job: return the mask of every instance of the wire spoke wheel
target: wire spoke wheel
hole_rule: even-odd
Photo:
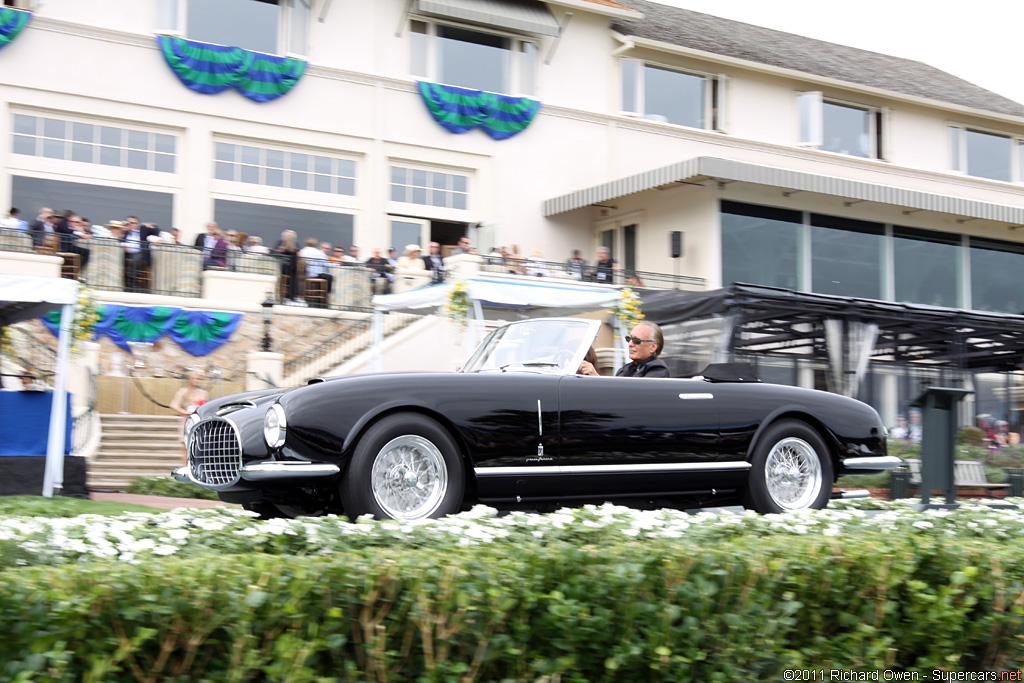
[[[372,466],[370,488],[375,501],[386,515],[395,519],[411,520],[430,517],[444,500],[448,487],[448,470],[444,457],[438,447],[428,439],[417,435],[401,435],[387,442],[376,456]]]
[[[778,441],[769,452],[765,464],[765,482],[768,493],[778,506],[786,510],[808,509],[820,493],[823,481],[820,457],[809,443],[799,438],[789,437]]]

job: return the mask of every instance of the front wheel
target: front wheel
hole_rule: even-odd
[[[755,451],[744,500],[744,507],[763,513],[777,513],[807,509],[823,509],[830,498],[834,479],[832,462],[825,444],[818,433],[806,423],[794,420],[785,420],[772,425],[765,431]]]
[[[389,416],[374,424],[364,435],[356,446],[350,465],[341,485],[341,496],[346,513],[353,518],[369,513],[378,519],[411,520],[440,517],[458,511],[462,503],[464,488],[464,469],[458,450],[447,431],[433,420],[415,413],[403,413]]]

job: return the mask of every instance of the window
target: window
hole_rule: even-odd
[[[503,94],[535,95],[538,46],[536,42],[515,36],[482,31],[447,24],[413,20],[410,24],[410,44],[411,72],[414,76],[443,84]]]
[[[1014,178],[1013,167],[1013,156],[1015,152],[1020,156],[1019,149],[1021,143],[1010,136],[980,131],[958,126],[950,126],[951,157],[953,170],[972,176],[1004,181],[1017,181],[1024,180],[1024,174],[1019,173]]]
[[[74,210],[78,215],[88,217],[96,224],[101,225],[111,220],[122,220],[129,215],[142,216],[144,221],[155,223],[164,230],[174,225],[173,214],[174,195],[170,193],[115,187],[108,182],[98,181],[93,184],[14,175],[11,179],[11,196],[13,205],[21,207],[60,207]]]
[[[172,135],[38,116],[14,114],[12,151],[17,154],[159,172],[171,173],[175,172],[176,138]]]
[[[724,285],[740,282],[794,289],[800,289],[800,273],[803,218],[800,212],[782,209],[723,201],[721,218],[722,280]]]
[[[217,142],[215,152],[215,179],[283,188],[355,196],[356,162],[351,160],[230,143]]]
[[[629,59],[621,61],[622,89],[622,112],[641,116],[647,119],[695,128],[723,130],[724,76],[712,77]]]
[[[270,54],[306,54],[310,16],[310,0],[157,0],[157,25],[161,31],[180,34],[191,40],[238,47]]]
[[[883,269],[884,225],[839,217],[811,214],[811,291],[826,294],[874,299],[882,299]]]
[[[395,201],[436,207],[465,210],[468,204],[468,177],[464,175],[451,174],[439,172],[391,166],[391,200]]]
[[[883,158],[883,136],[888,110],[840,102],[824,100],[821,92],[805,92],[798,95],[799,123],[799,144],[826,151],[865,158]]]
[[[281,206],[216,199],[214,205],[214,220],[223,228],[227,226],[261,237],[264,244],[272,249],[279,242],[283,229],[290,228],[296,230],[301,240],[311,237],[337,245],[351,246],[353,242],[354,226],[354,216],[348,214]]]
[[[896,301],[920,303],[946,307],[960,307],[961,247],[962,238],[958,235],[918,229],[893,226],[894,293]]]
[[[993,311],[1017,314],[1024,314],[1024,291],[1020,283],[1020,274],[1024,269],[1024,245],[1017,243],[971,237],[969,240],[972,308],[976,310]]]

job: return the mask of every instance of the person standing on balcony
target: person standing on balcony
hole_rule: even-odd
[[[328,271],[329,262],[327,254],[318,246],[318,240],[314,237],[306,238],[305,245],[298,253],[300,264],[304,266],[306,279],[319,279],[326,280],[327,292],[330,294],[333,277]]]
[[[374,294],[388,294],[391,290],[391,278],[394,267],[390,260],[382,256],[380,248],[374,248],[372,257],[368,259],[365,263],[366,268],[371,272],[371,289]]]
[[[441,254],[441,248],[439,242],[430,242],[429,249],[430,251],[425,260],[426,268],[431,271],[431,280],[432,284],[437,284],[443,282],[445,278],[445,269],[444,260]]]
[[[570,276],[577,280],[583,280],[587,264],[585,260],[582,258],[580,250],[577,249],[572,251],[572,255],[566,262]]]
[[[467,235],[459,238],[456,248],[453,250],[451,255],[455,255],[470,254],[471,240]]]
[[[29,224],[29,230],[32,237],[34,247],[38,248],[44,245],[46,240],[46,234],[55,232],[49,220],[54,213],[51,208],[44,207],[33,222]]]
[[[195,240],[194,246],[203,251],[203,257],[204,261],[210,258],[211,252],[216,245],[219,238],[219,232],[216,222],[211,221],[206,224],[206,232],[198,235]]]
[[[597,260],[594,271],[592,275],[592,280],[599,283],[608,284],[614,284],[614,274],[621,269],[620,265],[612,257],[610,250],[607,247],[601,246],[596,249]]]
[[[12,207],[6,219],[0,221],[0,228],[11,230],[16,230],[27,231],[29,227],[27,222],[21,219],[21,213],[19,209],[15,207]]]
[[[420,255],[422,251],[419,245],[410,244],[405,247],[405,255],[399,258],[397,264],[399,268],[421,270],[426,270],[426,265]]]
[[[286,278],[286,289],[284,296],[287,303],[295,300],[298,289],[298,255],[297,236],[294,230],[286,230],[282,232],[281,237],[275,248],[276,253],[280,254],[283,259],[282,266],[282,276]]]

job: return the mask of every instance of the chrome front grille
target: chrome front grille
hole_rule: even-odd
[[[188,462],[192,477],[200,483],[212,486],[226,486],[238,481],[241,464],[241,449],[239,439],[233,424],[224,419],[214,418],[199,422],[190,435],[188,447]]]

